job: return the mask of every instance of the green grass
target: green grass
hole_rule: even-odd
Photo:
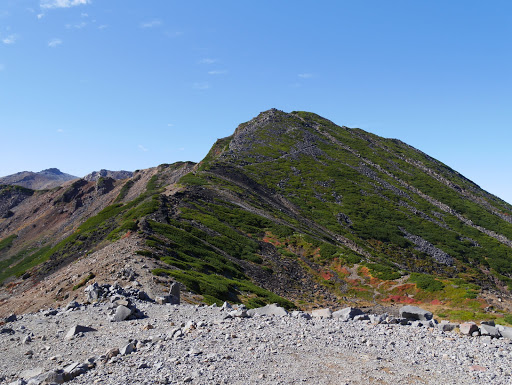
[[[444,289],[444,284],[440,281],[434,278],[433,276],[425,274],[412,273],[408,281],[416,284],[418,288],[430,292],[435,292],[440,291]]]
[[[220,303],[223,301],[228,301],[237,303],[244,302],[244,298],[251,298],[245,302],[248,307],[257,307],[272,303],[276,303],[288,309],[296,307],[293,303],[271,292],[255,285],[247,279],[231,279],[215,274],[206,274],[191,270],[190,271],[157,269],[152,271],[155,275],[166,274],[171,276],[185,285],[187,289],[195,293],[203,295],[210,303]]]
[[[15,234],[14,234],[7,237],[0,241],[0,252],[1,252],[10,248],[12,245],[14,241],[18,236]]]

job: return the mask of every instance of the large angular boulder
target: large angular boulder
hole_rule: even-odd
[[[340,319],[342,321],[346,321],[350,320],[359,315],[364,315],[363,311],[357,308],[347,307],[332,313],[332,317]]]
[[[496,327],[486,324],[483,324],[483,322],[480,326],[480,334],[483,336],[489,336],[493,338],[500,338],[501,336],[500,332],[499,331]]]
[[[70,340],[71,339],[76,335],[80,333],[84,333],[94,331],[96,331],[97,330],[93,328],[80,325],[76,325],[71,328],[70,328],[65,337],[66,340]]]
[[[474,332],[478,332],[479,330],[478,326],[475,323],[471,322],[468,322],[461,324],[459,327],[461,334],[468,335],[472,336]]]
[[[318,318],[332,318],[332,314],[333,314],[330,308],[325,308],[323,309],[316,309],[311,312],[312,316]]]
[[[410,320],[427,321],[431,320],[433,318],[433,314],[432,313],[428,311],[415,306],[407,305],[402,307],[401,307],[399,311],[400,315],[401,318],[405,318]]]
[[[502,337],[512,340],[512,327],[508,327],[501,325],[497,325],[496,327],[500,333]]]
[[[258,315],[275,316],[284,316],[288,314],[288,313],[285,309],[281,307],[276,304],[271,304],[263,307],[251,309],[247,311],[247,315],[250,316]]]
[[[175,282],[173,282],[170,287],[169,294],[169,303],[179,305],[180,303],[180,288],[179,283]]]
[[[113,321],[118,322],[126,320],[132,313],[132,309],[128,308],[127,306],[121,305],[117,307],[115,313],[113,317]]]

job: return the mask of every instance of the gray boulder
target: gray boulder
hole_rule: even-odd
[[[489,325],[485,324],[481,324],[480,327],[480,334],[483,336],[489,336],[493,338],[500,338],[501,336],[500,332],[499,331],[496,327]]]
[[[126,345],[119,349],[120,354],[122,355],[126,355],[130,354],[134,351],[135,347],[136,346],[132,343],[130,343]]]
[[[17,321],[17,317],[14,313],[12,314],[11,314],[7,317],[4,319],[4,322],[8,323],[9,322],[13,322]]]
[[[310,314],[305,312],[299,311],[294,311],[291,313],[292,317],[297,318],[302,318],[306,320],[310,320],[312,318]]]
[[[113,317],[113,321],[118,322],[126,320],[132,313],[132,310],[129,308],[123,305],[121,305],[116,308],[116,311]]]
[[[76,301],[71,301],[65,308],[65,310],[68,310],[78,308],[80,307],[80,304]]]
[[[76,325],[71,328],[70,328],[65,337],[66,340],[70,340],[71,339],[76,335],[80,333],[83,333],[95,331],[97,330],[93,328],[80,325]]]
[[[445,332],[449,332],[459,327],[459,324],[453,323],[451,323],[447,321],[441,321],[441,323],[437,324],[436,327],[440,330]]]
[[[473,335],[473,333],[478,332],[479,332],[479,328],[478,327],[475,323],[471,322],[468,322],[461,324],[459,327],[461,334],[468,335]]]
[[[502,337],[512,340],[512,327],[508,327],[501,325],[497,325],[496,327],[500,333]]]
[[[313,317],[320,318],[332,318],[332,314],[333,314],[330,308],[326,308],[322,309],[316,309],[311,312],[311,314]]]
[[[93,302],[98,301],[101,297],[103,293],[102,289],[97,283],[93,283],[93,284],[86,287],[84,291],[86,292],[88,302]]]
[[[337,318],[341,320],[342,321],[346,321],[350,320],[359,315],[364,315],[363,311],[357,308],[348,307],[334,312],[332,315],[333,318]]]
[[[248,310],[247,313],[248,316],[260,315],[275,316],[284,316],[288,314],[288,313],[285,309],[281,307],[276,304],[272,304],[262,307]]]
[[[388,316],[386,313],[380,315],[372,314],[369,316],[371,324],[379,324],[385,322],[385,321]]]
[[[180,303],[180,287],[179,283],[175,282],[173,282],[170,287],[169,294],[169,303],[179,305]]]
[[[401,318],[405,318],[410,320],[427,321],[431,320],[433,316],[433,314],[432,313],[428,311],[415,306],[407,305],[402,307],[401,307],[399,311],[400,315]]]

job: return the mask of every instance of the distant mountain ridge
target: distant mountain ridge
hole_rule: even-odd
[[[49,189],[60,186],[66,182],[76,179],[79,177],[62,172],[56,168],[51,168],[38,172],[24,171],[3,177],[0,177],[0,185],[15,185],[35,190],[40,190]]]

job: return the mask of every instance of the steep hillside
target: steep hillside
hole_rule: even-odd
[[[0,177],[0,185],[15,185],[35,190],[41,190],[54,188],[60,186],[66,182],[71,180],[78,179],[78,177],[61,172],[58,168],[51,168],[37,172],[25,171],[3,177]]]
[[[21,276],[38,262],[45,262],[30,273],[35,277],[43,277],[122,238],[136,236],[141,240],[138,255],[158,263],[153,275],[175,279],[208,302],[228,300],[254,306],[276,301],[287,307],[344,302],[363,302],[368,304],[421,303],[434,307],[438,314],[462,319],[470,317],[504,318],[505,314],[495,311],[508,309],[512,279],[512,207],[438,161],[398,140],[382,138],[359,129],[340,127],[317,115],[306,112],[286,113],[272,109],[238,127],[232,136],[218,140],[202,162],[165,165],[136,174],[126,181],[112,182],[103,200],[98,200],[99,186],[80,197],[76,192],[50,192],[25,198],[18,206],[8,209],[14,214],[0,222],[1,258],[4,278],[13,273]],[[78,201],[90,209],[76,216],[76,220],[60,231],[54,226],[53,238],[48,234],[40,249],[32,245],[30,263],[18,263],[26,254],[24,229],[34,216],[23,208],[32,207],[36,199],[76,207]],[[94,182],[78,181],[80,191],[94,188]],[[57,215],[50,211],[47,218]]]

